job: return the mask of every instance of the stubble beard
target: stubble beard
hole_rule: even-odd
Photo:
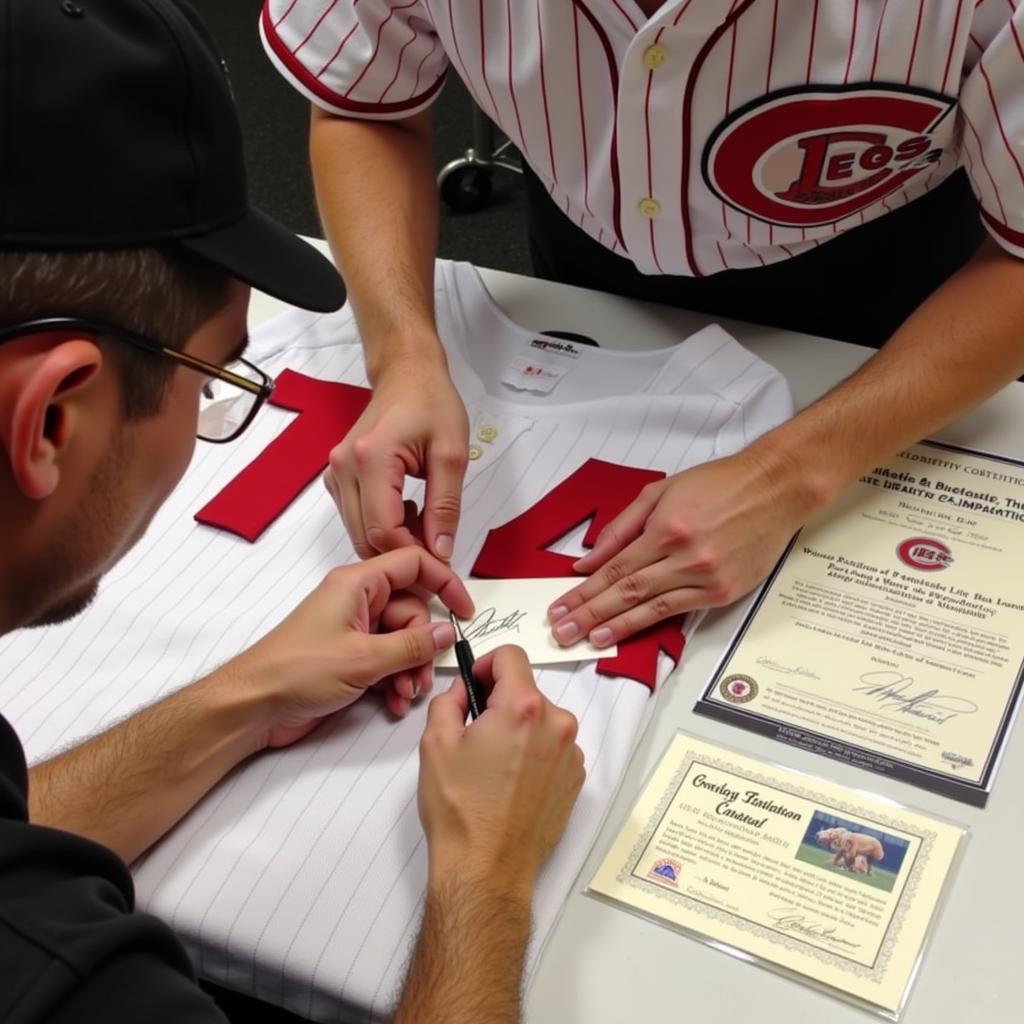
[[[119,489],[125,467],[130,463],[133,446],[127,432],[123,431],[107,455],[97,468],[76,518],[68,523],[68,528],[56,537],[43,564],[28,578],[22,579],[15,592],[28,617],[22,624],[28,629],[61,624],[75,617],[87,608],[97,595],[100,581],[109,561],[110,530],[126,513],[120,500]],[[68,590],[69,577],[81,580]]]

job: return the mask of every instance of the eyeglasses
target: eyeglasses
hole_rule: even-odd
[[[152,355],[165,357],[208,378],[202,388],[197,433],[199,439],[213,443],[226,443],[234,440],[242,434],[274,390],[274,381],[256,366],[240,358],[222,367],[168,347],[157,341],[130,330],[87,318],[51,317],[28,321],[0,328],[0,343],[29,334],[52,331],[81,330],[100,336],[108,336],[127,343]]]

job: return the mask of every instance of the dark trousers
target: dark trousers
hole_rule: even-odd
[[[578,228],[552,200],[543,184],[524,165],[528,203],[529,238],[534,271],[538,277],[702,312],[879,347],[928,296],[974,254],[985,235],[965,174],[960,170],[924,197],[793,258],[761,268],[725,271],[703,278],[642,275],[628,259],[611,252]]]

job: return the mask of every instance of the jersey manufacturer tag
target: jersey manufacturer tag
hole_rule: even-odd
[[[517,357],[506,366],[502,373],[501,382],[517,390],[534,392],[540,394],[549,394],[569,370],[523,357]]]
[[[545,353],[549,353],[574,359],[579,359],[582,347],[566,340],[543,338],[536,338],[530,341],[530,347]]]

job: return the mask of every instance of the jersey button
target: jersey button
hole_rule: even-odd
[[[651,197],[647,197],[639,201],[638,206],[639,212],[645,217],[652,219],[656,218],[661,215],[662,209],[661,204],[655,199]]]
[[[482,456],[483,452],[482,448],[474,444],[469,446],[468,451],[468,457],[472,462],[478,459]]]
[[[498,437],[498,430],[492,425],[484,425],[479,428],[477,435],[478,439],[485,443],[492,443]]]
[[[654,44],[646,49],[643,54],[643,62],[645,67],[650,70],[658,70],[666,63],[669,53],[666,47],[660,44]]]

